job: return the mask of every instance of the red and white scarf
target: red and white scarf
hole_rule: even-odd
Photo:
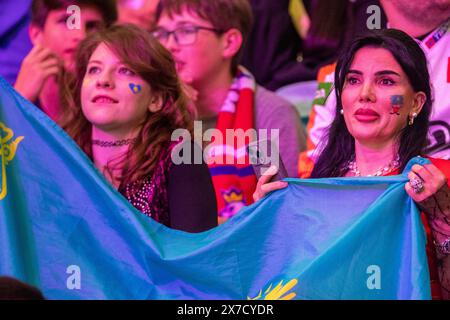
[[[216,194],[218,208],[219,222],[220,224],[237,213],[242,207],[253,203],[252,195],[255,190],[257,181],[246,150],[246,145],[256,138],[243,139],[243,132],[249,129],[254,129],[254,106],[256,82],[251,74],[243,68],[240,68],[231,86],[227,97],[218,116],[216,127],[220,132],[223,138],[220,142],[218,138],[213,140],[208,153],[208,164],[211,174]],[[240,139],[226,139],[227,135],[227,129],[232,129],[238,135],[237,129],[243,130],[239,133]]]

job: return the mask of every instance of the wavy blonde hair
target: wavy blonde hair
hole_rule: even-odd
[[[72,80],[67,82],[62,93],[65,112],[61,120],[62,126],[73,138],[88,156],[92,158],[92,126],[81,111],[81,88],[90,57],[100,44],[106,44],[117,56],[121,61],[135,72],[149,84],[153,94],[159,97],[163,103],[160,111],[153,113],[148,111],[145,121],[138,134],[136,143],[132,144],[127,153],[107,164],[106,170],[112,177],[112,172],[121,172],[120,176],[114,176],[119,182],[119,190],[132,182],[141,181],[149,176],[153,171],[158,162],[160,154],[166,151],[170,144],[172,132],[180,127],[192,133],[192,129],[194,114],[183,91],[181,83],[177,75],[174,61],[171,55],[158,41],[145,31],[131,25],[117,25],[92,34],[82,41],[77,49],[75,76]]]

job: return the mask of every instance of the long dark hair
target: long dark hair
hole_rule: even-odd
[[[431,89],[426,57],[418,44],[404,32],[393,29],[386,29],[371,32],[354,40],[339,58],[335,73],[335,85],[336,103],[335,117],[326,136],[319,147],[321,152],[311,175],[312,178],[333,177],[343,176],[347,171],[346,165],[353,159],[355,151],[355,140],[348,130],[344,118],[340,113],[342,106],[341,98],[346,76],[355,55],[358,50],[364,47],[384,48],[390,52],[406,74],[415,93],[421,91],[425,93],[426,100],[422,109],[412,125],[408,125],[398,134],[399,144],[400,171],[404,168],[407,162],[413,157],[421,154],[427,143],[427,135],[432,104]]]
[[[154,94],[162,97],[163,105],[161,110],[154,113],[148,112],[135,142],[124,156],[109,164],[106,170],[111,174],[114,169],[120,169],[121,177],[114,177],[120,181],[119,189],[130,183],[143,180],[151,174],[156,166],[160,155],[170,145],[172,132],[180,127],[192,132],[194,112],[189,105],[176,72],[175,63],[170,53],[154,38],[147,32],[132,25],[116,25],[109,28],[93,33],[81,42],[77,51],[76,66],[76,77],[74,83],[67,85],[63,99],[66,111],[62,123],[63,128],[68,132],[88,156],[92,157],[92,125],[83,114],[81,107],[81,88],[90,57],[98,46],[104,42],[121,60],[149,84]]]

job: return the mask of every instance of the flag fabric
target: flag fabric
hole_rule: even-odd
[[[314,179],[288,179],[289,186],[248,207],[225,223],[207,232],[192,234],[167,228],[137,211],[108,183],[70,137],[38,109],[15,92],[4,80],[0,78],[0,134],[2,166],[0,210],[0,275],[9,275],[38,287],[48,299],[430,299],[430,283],[425,248],[426,236],[416,207],[405,191],[406,173],[412,164],[427,161],[421,158],[413,158],[404,174],[390,177]]]

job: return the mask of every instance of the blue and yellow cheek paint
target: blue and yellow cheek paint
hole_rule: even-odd
[[[392,114],[400,115],[400,109],[403,105],[404,101],[404,99],[403,95],[392,95],[391,98],[391,105],[392,111],[389,113]]]
[[[142,90],[142,86],[138,84],[131,83],[130,82],[129,87],[132,92],[132,93],[137,94],[141,92]],[[89,86],[91,84],[92,80],[88,78],[85,78],[83,81],[82,86]]]
[[[89,86],[92,81],[90,78],[85,77],[82,84],[83,87],[88,86]]]
[[[142,89],[141,85],[136,84],[132,83],[130,83],[129,86],[130,90],[131,88],[132,93],[136,94],[140,93]]]

